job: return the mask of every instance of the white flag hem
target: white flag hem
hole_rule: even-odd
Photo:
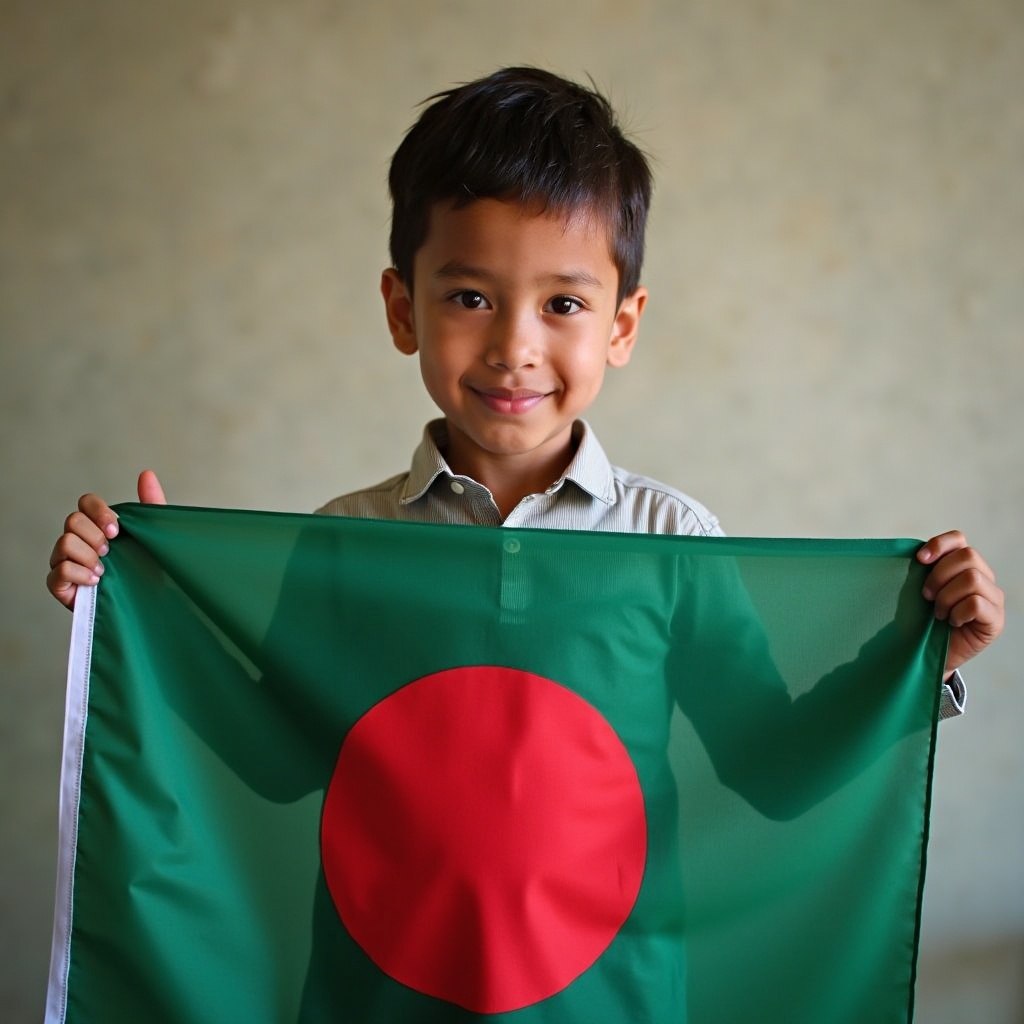
[[[88,691],[97,587],[80,587],[76,595],[69,655],[59,803],[59,842],[52,947],[44,1024],[63,1024],[66,1016],[67,987],[70,959],[73,889],[84,744],[88,704]]]

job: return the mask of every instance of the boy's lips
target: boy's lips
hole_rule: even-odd
[[[488,388],[472,388],[487,407],[496,412],[506,414],[522,414],[532,409],[547,397],[547,393],[526,389]]]

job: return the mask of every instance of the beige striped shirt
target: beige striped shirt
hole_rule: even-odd
[[[446,426],[442,419],[427,424],[409,471],[392,477],[376,485],[336,498],[317,510],[321,514],[447,524],[474,525],[708,536],[723,536],[717,518],[702,505],[681,492],[656,481],[612,466],[590,427],[581,420],[573,426],[578,449],[563,475],[543,492],[526,495],[503,521],[490,490],[471,478],[453,473],[442,454],[446,444]]]

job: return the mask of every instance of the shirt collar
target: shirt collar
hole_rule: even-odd
[[[577,420],[573,426],[573,434],[578,442],[577,450],[565,472],[549,489],[549,493],[556,491],[568,480],[599,501],[611,505],[615,500],[613,469],[605,453],[589,425],[584,420]],[[444,419],[430,421],[425,427],[421,441],[414,453],[409,473],[400,501],[403,506],[422,498],[440,475],[454,480],[455,476],[441,452],[447,441],[447,429]]]
[[[401,505],[407,505],[424,496],[436,479],[443,475],[453,479],[455,477],[440,451],[447,439],[447,430],[445,420],[439,419],[428,422],[424,428],[422,438],[413,455],[411,466],[400,500]]]

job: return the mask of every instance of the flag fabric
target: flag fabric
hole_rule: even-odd
[[[924,570],[912,557],[918,542],[712,539],[426,525],[265,513],[125,505],[100,587],[80,590],[73,625],[61,798],[61,846],[47,1022],[54,1023],[492,1022],[498,1024],[637,1022],[862,1024],[911,1021],[934,741],[946,633],[920,595]]]

